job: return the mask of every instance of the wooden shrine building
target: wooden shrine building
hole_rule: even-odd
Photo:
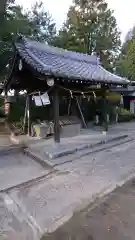
[[[77,97],[80,96],[87,95],[91,96],[95,93],[101,95],[105,101],[106,92],[108,89],[117,86],[122,86],[124,87],[128,85],[129,81],[125,79],[115,75],[109,72],[102,67],[99,60],[96,56],[92,56],[85,54],[68,51],[30,40],[20,36],[14,44],[14,54],[10,68],[10,72],[4,88],[6,93],[11,89],[13,89],[17,91],[26,90],[28,95],[29,101],[29,105],[31,101],[31,92],[45,92],[49,91],[53,97],[54,115],[54,138],[56,142],[60,142],[59,110],[59,97],[60,95],[64,96],[68,95],[73,97],[73,95]]]

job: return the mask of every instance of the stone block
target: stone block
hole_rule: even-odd
[[[81,129],[81,124],[74,124],[72,125],[68,125],[62,126],[61,131],[61,138],[70,137],[71,137],[75,136],[80,135]]]

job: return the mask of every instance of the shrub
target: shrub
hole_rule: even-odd
[[[122,108],[118,108],[119,120],[119,122],[124,122],[131,121],[135,119],[135,114],[133,114],[129,111],[126,109]]]

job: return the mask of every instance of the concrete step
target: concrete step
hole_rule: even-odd
[[[76,152],[75,154],[69,155],[62,158],[61,156],[61,158],[53,159],[53,161],[51,161],[51,165],[53,162],[53,166],[55,167],[68,162],[71,162],[82,157],[93,154],[95,153],[95,154],[102,151],[109,150],[115,147],[119,147],[118,146],[132,142],[134,142],[134,139],[129,137],[128,137],[126,138],[121,140],[117,140],[113,142],[108,142],[108,143],[93,147],[94,148],[89,149],[85,149],[81,151]]]
[[[107,143],[103,144],[99,146],[96,146],[91,149],[86,149],[79,153],[81,154],[78,155],[82,156],[85,156],[91,154],[91,153],[95,153],[105,150],[112,148],[116,146],[117,146],[130,142],[134,141],[134,139],[130,137],[127,137],[123,139],[114,140],[116,141],[111,141]]]
[[[126,136],[124,136],[122,137],[109,139],[108,143],[107,141],[98,142],[86,148],[82,148],[78,149],[78,151],[71,152],[67,154],[64,152],[63,156],[62,153],[59,157],[53,158],[48,159],[44,151],[37,151],[37,149],[27,149],[23,150],[27,153],[28,156],[33,158],[38,162],[40,162],[40,164],[47,165],[51,167],[54,167],[63,164],[67,162],[71,162],[84,156],[102,151],[109,149],[116,146],[130,142],[132,142],[134,139],[130,137]]]
[[[92,140],[89,137],[86,141],[82,142],[78,142],[78,141],[72,143],[72,142],[68,144],[57,144],[53,146],[47,145],[44,148],[44,156],[50,160],[53,159],[51,160],[58,158],[73,154],[77,152],[84,151],[82,150],[92,149],[95,147],[111,142],[119,141],[124,139],[128,137],[129,136],[124,134],[121,134],[117,135],[112,135],[114,136],[106,135],[101,137],[101,138],[90,141]]]

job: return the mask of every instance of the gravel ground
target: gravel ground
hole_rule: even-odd
[[[9,192],[9,196],[20,208],[25,210],[32,218],[40,230],[41,233],[49,232],[53,232],[59,227],[69,220],[75,212],[77,212],[81,209],[83,209],[98,196],[103,196],[106,192],[110,192],[119,185],[120,185],[126,182],[128,178],[132,177],[135,173],[135,162],[134,158],[135,154],[135,150],[134,148],[135,142],[132,142],[132,144],[130,143],[119,146],[103,152],[78,159],[71,163],[67,163],[60,166],[60,171],[58,174],[54,174],[47,179],[31,186],[27,186],[23,188],[14,190]]]
[[[29,157],[20,152],[17,153],[1,155],[0,156],[0,190],[1,190],[12,187],[19,184],[29,181],[29,180],[37,178],[43,175],[48,174],[50,170],[48,169],[43,168],[42,166]]]
[[[91,205],[86,209],[84,211],[74,215],[71,220],[52,234],[49,235],[42,238],[42,240],[60,240],[58,239],[67,240],[115,240],[135,240],[135,229],[134,225],[135,221],[135,179],[126,184],[122,187],[117,189],[104,199],[97,200],[94,205]],[[96,203],[98,205],[95,207]]]
[[[55,173],[40,181],[33,184],[27,185],[0,193],[0,240],[27,240],[39,240],[42,235],[50,233],[51,234],[44,239],[87,240],[130,240],[135,239],[134,226],[134,220],[135,213],[134,198],[135,194],[133,181],[125,188],[121,188],[120,193],[117,191],[113,192],[102,204],[98,203],[98,207],[92,210],[92,202],[95,202],[95,198],[102,198],[104,194],[112,192],[117,186],[121,186],[135,175],[135,141],[120,145],[107,150],[76,159],[72,162],[58,166],[59,172]],[[25,159],[21,156],[13,156],[13,158],[1,159],[1,170],[3,175],[1,178],[1,185],[3,180],[9,184],[13,184],[12,179],[18,182],[19,178],[29,179],[33,175],[40,175],[42,171],[42,167],[37,165],[32,159]],[[135,132],[133,132],[134,124],[131,130],[133,137]],[[125,129],[129,126],[126,124]],[[63,225],[59,230],[58,228]]]

